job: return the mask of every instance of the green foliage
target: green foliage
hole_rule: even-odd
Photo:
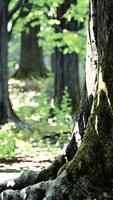
[[[71,100],[69,96],[68,89],[69,88],[65,87],[64,92],[62,99],[61,105],[59,109],[59,107],[56,107],[55,111],[56,115],[56,122],[58,125],[59,126],[65,124],[66,127],[66,124],[68,128],[66,129],[70,128],[70,127],[72,124],[72,115],[71,117],[72,111]]]
[[[29,31],[28,27],[26,30],[26,24],[27,24],[32,21],[31,26],[34,27],[37,25],[40,25],[40,31],[38,35],[39,39],[40,39],[39,44],[44,50],[45,54],[51,54],[53,51],[55,47],[57,47],[62,50],[64,54],[76,52],[76,53],[80,54],[82,60],[85,56],[86,35],[87,18],[88,10],[88,0],[83,0],[85,1],[79,0],[76,5],[74,4],[70,4],[70,6],[66,13],[65,13],[63,17],[67,20],[67,23],[71,21],[72,17],[73,18],[78,21],[78,24],[83,22],[83,29],[79,31],[69,31],[65,29],[60,32],[61,33],[56,33],[55,28],[54,30],[53,25],[61,26],[60,25],[61,21],[57,19],[57,9],[61,3],[62,4],[65,1],[61,0],[55,0],[57,1],[51,0],[38,0],[40,1],[34,0],[30,0],[30,3],[32,3],[32,8],[26,17],[23,17],[19,19],[17,25],[16,25],[14,30],[17,32],[21,32],[23,30]],[[17,11],[13,17],[14,20],[17,16],[19,11],[18,12]]]
[[[86,41],[85,31],[83,30],[81,30],[76,33],[67,31],[68,30],[64,30],[62,39],[63,44],[64,48],[66,45],[66,49],[65,47],[63,52],[64,54],[76,52],[77,53],[82,57],[84,56]]]
[[[54,0],[56,1],[52,0],[37,0],[39,1],[35,0],[31,0],[29,1],[35,5],[42,6],[40,7],[47,5],[51,6],[50,5],[55,7],[59,6],[57,5],[63,3],[64,0]]]
[[[66,31],[63,38],[65,43],[66,46],[67,44],[67,48],[65,49],[64,50],[64,54],[69,53],[75,52],[79,54],[80,54],[81,58],[84,58],[85,54],[86,42],[86,35],[87,25],[88,9],[88,0],[83,0],[85,1],[79,0],[77,3],[77,5],[71,4],[70,8],[67,11],[64,15],[64,19],[65,17],[69,23],[73,17],[76,21],[77,19],[78,24],[82,23],[83,24],[83,28],[75,33],[69,32]]]
[[[71,115],[72,109],[71,104],[71,100],[69,96],[68,89],[67,85],[64,90],[64,93],[62,99],[61,106],[61,110],[64,112],[62,113],[69,114]]]
[[[10,159],[16,154],[14,153],[16,148],[16,143],[15,136],[12,130],[10,129],[14,128],[14,124],[12,123],[8,123],[6,124],[1,128],[0,133],[0,158]]]
[[[72,53],[75,52],[79,54],[83,58],[85,54],[86,38],[86,34],[85,30],[81,30],[75,33],[76,32],[71,32],[65,29],[64,29],[62,33],[58,33],[56,34],[54,29],[50,27],[51,28],[45,29],[47,30],[43,30],[38,34],[39,40],[39,44],[42,48],[43,46],[44,51],[47,54],[51,54],[54,50],[55,47],[57,47],[62,50],[64,54]]]
[[[50,107],[51,97],[49,96],[49,92],[51,95],[53,88],[53,75],[49,75],[47,79],[43,79],[35,80],[37,79],[32,79],[28,84],[27,80],[26,83],[18,80],[13,80],[12,78],[9,82],[10,87],[16,87],[11,89],[10,90],[10,96],[14,105],[14,108],[18,116],[26,121],[29,121],[30,123],[37,124],[37,128],[39,133],[43,134],[42,132],[62,131],[67,131],[71,128],[70,125],[70,120],[65,121],[65,116],[68,115],[71,117],[71,103],[67,89],[67,87],[65,88],[63,97],[61,105],[61,111],[56,104],[55,108],[55,112],[57,120],[52,119],[48,120]],[[26,85],[28,85],[28,91],[26,92],[21,92]],[[32,89],[36,84],[39,88],[39,91],[32,90]],[[71,119],[71,124],[72,124],[72,120]],[[12,89],[14,90],[12,93]],[[17,96],[18,94],[18,98],[17,100]]]
[[[53,17],[53,15],[56,15],[56,11],[58,6],[63,3],[63,0],[55,0],[57,1],[51,0],[38,0],[40,1],[34,0],[29,0],[29,4],[30,2],[32,5],[32,9],[27,11],[29,12],[28,13],[25,18],[25,15],[24,17],[20,17],[18,20],[18,22],[14,28],[15,33],[16,32],[20,32],[24,30],[26,30],[26,24],[31,23],[32,28],[33,27],[40,24],[43,28],[48,26],[53,25],[53,23],[54,19],[49,20],[49,16]],[[14,14],[13,19],[14,20],[18,15],[19,11],[18,11]],[[25,6],[24,10],[28,9]]]
[[[47,19],[44,27],[42,24],[42,28],[38,36],[40,40],[40,42],[39,44],[44,50],[47,53],[51,54],[54,49],[54,47],[57,47],[62,50],[64,54],[76,52],[77,53],[82,57],[80,58],[84,58],[85,54],[86,42],[86,32],[87,22],[88,6],[88,2],[87,0],[83,1],[79,0],[77,4],[78,5],[71,4],[70,7],[63,17],[69,22],[70,22],[73,17],[78,23],[83,23],[83,27],[81,30],[77,31],[69,31],[66,29],[62,30],[62,32],[58,33],[56,33],[54,28],[50,26],[56,25],[60,25],[60,21],[57,19],[57,15],[55,19]]]
[[[50,156],[56,156],[56,154],[59,154],[59,151],[63,150],[68,141],[69,133],[72,127],[73,121],[72,122],[71,111],[71,103],[68,92],[67,88],[65,88],[61,106],[61,110],[55,104],[55,117],[50,117],[50,109],[51,95],[53,87],[53,74],[49,74],[47,79],[41,79],[37,80],[33,78],[32,80],[26,80],[26,82],[12,79],[9,80],[9,86],[10,96],[12,103],[14,109],[18,116],[24,121],[30,124],[32,128],[27,128],[21,129],[17,128],[12,131],[12,132],[16,138],[16,145],[18,149],[16,147],[16,154],[19,153],[23,154],[23,151],[27,152],[25,151],[27,150],[23,150],[23,146],[26,146],[25,142],[30,143],[27,148],[28,152],[30,151],[30,155],[36,155],[37,157],[40,156],[40,152],[43,154],[47,154],[47,151]],[[35,84],[39,87],[39,91],[35,90],[31,90]],[[44,140],[42,138],[47,135],[51,136],[48,139]],[[24,86],[28,86],[28,91],[23,91]],[[56,134],[57,133],[59,134],[58,138]],[[35,147],[35,150],[33,150],[33,147]],[[24,144],[23,143],[24,140]]]
[[[69,133],[72,127],[73,122],[71,115],[71,103],[68,92],[68,88],[65,88],[63,97],[60,110],[56,104],[55,109],[55,113],[56,113],[55,117],[49,118],[50,102],[51,98],[50,96],[53,86],[53,75],[49,75],[47,79],[40,79],[38,80],[34,79],[26,81],[27,82],[11,79],[9,81],[9,87],[10,97],[12,102],[13,108],[19,117],[24,121],[25,121],[31,125],[31,128],[23,128],[15,127],[14,123],[9,123],[2,127],[0,131],[0,158],[10,159],[13,157],[20,155],[26,155],[36,157],[40,157],[40,155],[44,156],[48,154],[49,157],[53,157],[58,155],[59,153],[63,152],[63,150],[68,141]],[[40,91],[32,91],[30,88],[35,85],[39,85]],[[24,86],[29,86],[28,91],[23,91]],[[50,135],[50,138],[43,140],[43,136]]]
[[[84,23],[87,17],[88,11],[88,2],[90,1],[86,0],[82,1],[84,0],[78,0],[77,3],[77,5],[71,4],[70,8],[68,10],[64,15],[65,18],[67,18],[68,22],[71,21],[72,17],[73,18],[79,22],[80,22]]]
[[[13,9],[17,2],[16,0],[12,0],[9,2],[8,9],[10,11]]]
[[[51,54],[56,46],[60,48],[61,47],[61,43],[58,41],[61,41],[62,37],[62,33],[57,33],[56,35],[54,28],[50,27],[47,27],[49,28],[43,30],[38,34],[39,40],[39,45],[43,48],[45,53],[47,54]]]

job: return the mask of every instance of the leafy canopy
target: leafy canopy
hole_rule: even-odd
[[[30,9],[29,10],[26,6],[22,9],[28,13],[23,17],[18,18],[19,23],[17,23],[15,27],[15,31],[21,32],[23,30],[29,31],[28,26],[26,29],[26,24],[30,23],[31,26],[34,27],[38,25],[40,26],[40,31],[38,34],[39,40],[40,38],[39,44],[44,50],[47,53],[51,54],[53,51],[55,47],[57,47],[62,50],[64,54],[75,52],[80,54],[82,58],[85,54],[86,36],[87,18],[88,10],[88,0],[78,0],[77,5],[73,4],[70,4],[70,6],[66,12],[62,17],[63,18],[69,23],[74,17],[75,21],[76,19],[78,24],[82,24],[82,29],[81,29],[77,31],[70,31],[66,29],[64,29],[61,31],[56,33],[55,26],[60,27],[61,22],[62,18],[61,20],[57,18],[57,10],[61,4],[65,3],[64,0],[55,0],[57,1],[51,0],[29,0],[29,3],[32,4],[32,8]],[[9,10],[11,10],[14,6],[16,4],[16,0],[12,0],[9,6]],[[18,10],[14,15],[12,21],[18,16],[20,11]]]

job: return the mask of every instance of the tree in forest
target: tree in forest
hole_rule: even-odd
[[[8,23],[15,13],[23,3],[24,1],[22,0],[18,1],[13,8],[9,11],[8,12],[8,7],[10,2],[9,0],[3,1],[4,0],[0,0],[0,123],[4,123],[10,120],[17,121],[18,121],[18,119],[13,110],[9,99],[8,88],[8,83],[7,70],[8,52],[8,40],[11,32],[8,32],[7,28],[8,24]],[[15,23],[15,19],[12,23],[12,24]]]
[[[44,61],[42,49],[38,44],[38,39],[37,34],[40,30],[40,26],[38,25],[34,27],[32,27],[32,24],[28,23],[30,24],[26,25],[26,29],[22,31],[21,36],[21,47],[20,60],[20,64],[19,69],[17,75],[17,76],[21,78],[34,77],[32,76],[36,77],[38,76],[43,77],[45,76],[47,71],[45,66]]]
[[[11,1],[9,0],[5,0],[7,1],[0,0],[0,97],[0,123],[4,123],[10,120],[13,121],[18,122],[19,120],[17,116],[15,114],[12,108],[11,103],[9,98],[8,89],[8,79],[7,72],[8,54],[8,45],[9,37],[10,39],[14,27],[17,21],[20,17],[22,13],[23,9],[26,5],[26,1],[24,0],[19,0],[16,2]],[[12,25],[10,31],[8,29],[8,24],[10,21]],[[10,5],[11,3],[11,7]],[[16,17],[15,15],[16,13]]]
[[[39,45],[38,38],[38,33],[40,32],[40,28],[39,21],[38,17],[32,17],[31,22],[29,19],[27,23],[27,19],[28,15],[33,13],[33,2],[29,3],[29,1],[27,0],[24,2],[26,3],[23,10],[21,12],[20,17],[20,21],[21,19],[26,22],[24,22],[24,27],[22,27],[21,35],[21,39],[20,56],[20,64],[17,74],[16,72],[16,77],[22,78],[26,78],[36,76],[44,77],[45,76],[47,72],[44,62],[43,53],[42,49]],[[35,25],[33,25],[33,22],[35,22]],[[37,5],[38,7],[38,2]],[[18,27],[18,24],[17,25]]]
[[[58,104],[61,104],[63,94],[66,87],[68,88],[68,92],[71,100],[72,102],[72,109],[74,114],[77,109],[79,104],[80,96],[79,74],[79,70],[78,68],[79,62],[79,58],[77,53],[70,53],[64,54],[58,47],[56,48],[55,49],[54,57],[55,61],[54,69],[55,75],[55,81],[54,85],[55,91],[55,98]],[[73,32],[77,31],[78,27],[77,22],[73,17],[69,23],[63,16],[66,12],[70,6],[72,4],[76,4],[76,0],[68,0],[66,1],[58,7],[57,12],[57,19],[60,20],[60,24],[57,28],[56,26],[56,32],[63,32],[63,30],[67,30]]]
[[[113,0],[99,0],[98,2],[91,0],[90,5],[89,23],[87,56],[86,71],[86,90],[82,103],[80,111],[83,114],[79,116],[85,118],[85,111],[90,110],[87,120],[84,119],[84,126],[81,144],[78,148],[75,148],[76,144],[76,136],[79,132],[78,126],[74,127],[72,140],[68,146],[66,155],[72,154],[74,149],[76,152],[72,160],[66,163],[63,155],[57,158],[50,167],[39,172],[28,172],[23,174],[12,182],[8,182],[0,184],[1,191],[8,188],[12,188],[9,190],[5,190],[1,195],[1,199],[5,200],[8,199],[40,199],[58,200],[93,199],[91,200],[97,199],[101,200],[106,199],[112,199],[113,195],[113,155],[113,84],[112,86],[113,78],[113,58],[112,54],[113,50],[113,28],[112,24],[113,18],[113,11],[112,13],[113,4]],[[87,108],[83,107],[86,102]],[[27,188],[22,189],[23,187]]]

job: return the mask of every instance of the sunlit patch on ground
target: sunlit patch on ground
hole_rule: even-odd
[[[66,108],[61,113],[54,105],[55,112],[56,112],[55,116],[51,116],[49,111],[51,106],[52,97],[51,96],[53,86],[52,83],[52,79],[48,78],[48,79],[37,80],[35,79],[26,81],[26,82],[13,79],[9,79],[9,90],[11,102],[14,110],[21,120],[26,123],[30,125],[26,128],[21,128],[17,126],[13,123],[8,123],[3,126],[0,131],[0,139],[2,142],[0,148],[0,170],[2,177],[4,172],[14,173],[23,170],[36,170],[40,168],[45,168],[49,166],[56,156],[64,154],[65,150],[73,123],[71,115],[68,112],[67,104],[65,102],[62,108]]]

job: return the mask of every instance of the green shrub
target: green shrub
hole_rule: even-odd
[[[55,110],[56,114],[56,123],[61,126],[63,127],[64,125],[64,131],[68,130],[66,129],[71,129],[71,125],[73,124],[72,117],[72,111],[71,100],[69,96],[68,89],[69,88],[65,87],[64,92],[62,99],[62,100],[61,104],[60,109],[57,105]]]
[[[14,156],[14,152],[16,147],[16,141],[14,137],[14,133],[11,132],[11,129],[12,123],[8,123],[6,124],[1,128],[0,133],[0,158],[10,159]]]

